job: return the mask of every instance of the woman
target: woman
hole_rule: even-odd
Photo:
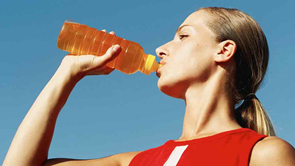
[[[158,86],[161,91],[169,96],[185,100],[186,106],[182,136],[177,140],[171,140],[159,147],[141,152],[133,152],[118,154],[101,159],[85,160],[61,159],[47,159],[48,152],[58,114],[77,82],[87,75],[99,74],[109,74],[114,70],[104,66],[120,52],[121,48],[117,45],[112,47],[102,57],[95,57],[91,55],[79,56],[66,55],[57,71],[38,97],[21,124],[14,138],[5,160],[4,165],[56,165],[108,165],[112,166],[143,165],[248,165],[265,165],[270,166],[274,165],[295,166],[295,152],[293,147],[285,141],[276,137],[273,127],[255,94],[266,72],[268,61],[268,47],[266,39],[260,27],[251,17],[238,10],[221,8],[202,8],[190,15],[178,29],[174,39],[156,50],[157,54],[161,59],[160,63],[164,65],[156,72],[159,77]],[[242,101],[243,102],[236,110],[235,105]]]

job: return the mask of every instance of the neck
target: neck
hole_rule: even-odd
[[[219,79],[217,75],[215,79],[213,76],[210,80],[205,83],[193,85],[188,88],[185,95],[186,110],[184,118],[183,127],[183,131],[181,136],[179,140],[189,140],[208,136],[216,134],[222,132],[239,128],[242,128],[235,119],[234,112],[234,103],[230,93],[227,90],[226,86],[223,87],[219,85],[227,85],[223,82],[223,79]]]

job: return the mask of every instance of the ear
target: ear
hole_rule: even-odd
[[[218,44],[217,51],[215,55],[214,54],[214,58],[215,62],[226,62],[230,60],[234,55],[236,51],[236,45],[234,41],[230,40],[226,40]]]

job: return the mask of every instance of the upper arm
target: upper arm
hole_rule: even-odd
[[[61,159],[63,158],[57,159],[51,159],[47,160],[44,164],[44,166],[81,166],[85,165],[90,166],[128,166],[131,161],[135,155],[136,155],[141,152],[128,152],[126,153],[122,153],[110,156],[103,158],[86,160],[68,159]]]
[[[266,138],[260,141],[254,146],[251,157],[249,166],[276,166],[280,165],[289,166],[294,166],[295,164],[295,151],[293,146],[287,142],[277,137],[266,137]]]

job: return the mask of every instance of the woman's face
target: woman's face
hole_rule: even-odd
[[[158,81],[158,86],[161,91],[166,94],[173,97],[180,98],[184,98],[185,93],[187,89],[191,86],[199,84],[204,84],[212,74],[213,70],[216,65],[214,61],[214,55],[218,44],[215,39],[216,39],[215,35],[205,24],[204,19],[208,18],[208,14],[204,11],[198,11],[191,14],[182,24],[179,28],[173,40],[167,43],[156,49],[157,54],[161,59],[160,63],[164,65],[157,71],[157,75],[160,77]]]

